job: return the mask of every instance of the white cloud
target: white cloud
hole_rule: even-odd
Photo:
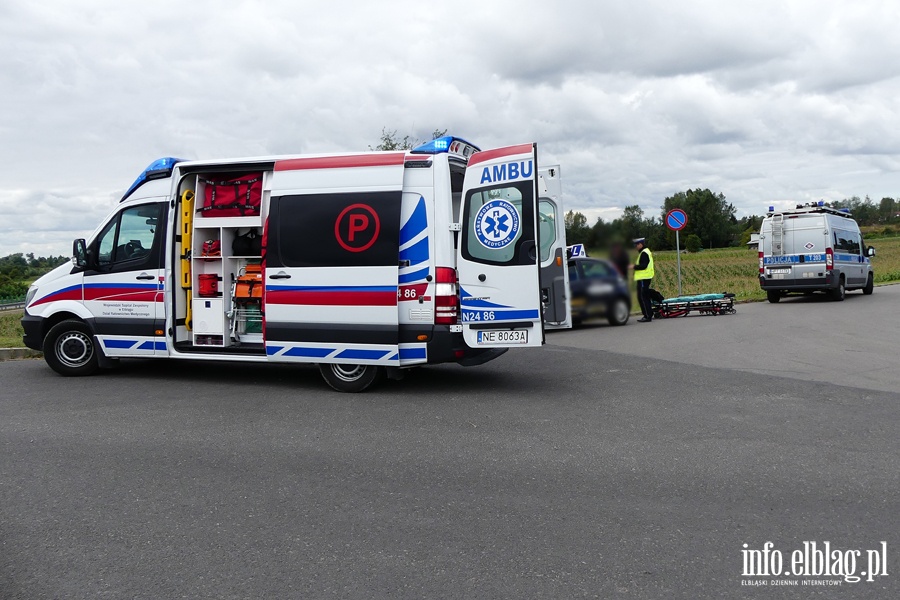
[[[189,158],[359,150],[375,144],[383,127],[422,138],[443,127],[484,147],[535,140],[543,161],[561,164],[567,207],[608,219],[632,203],[655,215],[666,196],[704,186],[724,194],[743,214],[762,213],[771,202],[900,195],[898,171],[900,74],[898,56],[900,5],[874,1],[662,2],[506,1],[419,5],[396,1],[279,2],[181,3],[168,0],[139,4],[100,0],[28,2],[11,0],[0,5],[0,212],[0,256],[17,250],[67,254],[72,238],[88,234],[142,169],[157,157],[171,155]]]

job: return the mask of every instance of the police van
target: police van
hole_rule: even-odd
[[[134,182],[115,209],[88,239],[74,240],[72,261],[37,280],[28,292],[23,323],[25,345],[42,351],[49,366],[62,375],[87,375],[129,357],[256,362],[315,363],[329,386],[343,392],[361,392],[386,375],[398,379],[406,368],[435,363],[482,364],[513,348],[543,345],[542,311],[554,310],[552,293],[541,289],[541,266],[563,272],[565,245],[561,208],[548,191],[557,185],[558,169],[538,170],[536,143],[482,151],[464,140],[447,135],[406,152],[289,156],[203,161],[163,158],[150,165]]]
[[[859,227],[848,211],[829,208],[821,202],[799,205],[793,210],[777,211],[771,206],[762,223],[759,238],[759,279],[762,289],[766,291],[769,302],[776,303],[784,296],[792,292],[811,293],[817,291],[827,292],[834,300],[843,301],[846,290],[860,289],[865,294],[873,294],[874,278],[870,257],[875,257],[875,248],[865,246]]]

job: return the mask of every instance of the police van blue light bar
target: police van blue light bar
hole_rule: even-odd
[[[122,197],[120,202],[125,200],[139,187],[147,181],[168,177],[171,175],[175,165],[179,162],[183,162],[185,159],[170,157],[164,157],[157,160],[150,164],[133,183]]]
[[[457,155],[467,158],[481,149],[463,139],[452,136],[443,136],[432,140],[410,151],[414,154],[432,154],[430,155],[445,153]]]

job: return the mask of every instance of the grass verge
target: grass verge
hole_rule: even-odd
[[[23,347],[23,343],[22,338],[24,333],[21,326],[20,320],[23,315],[23,310],[12,310],[10,311],[4,311],[0,312],[0,348],[10,348]]]

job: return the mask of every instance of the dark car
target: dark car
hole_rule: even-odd
[[[580,257],[568,260],[569,279],[573,325],[577,325],[586,320],[598,317],[606,317],[610,325],[623,325],[627,323],[631,309],[631,295],[626,281],[611,262],[603,259]]]

